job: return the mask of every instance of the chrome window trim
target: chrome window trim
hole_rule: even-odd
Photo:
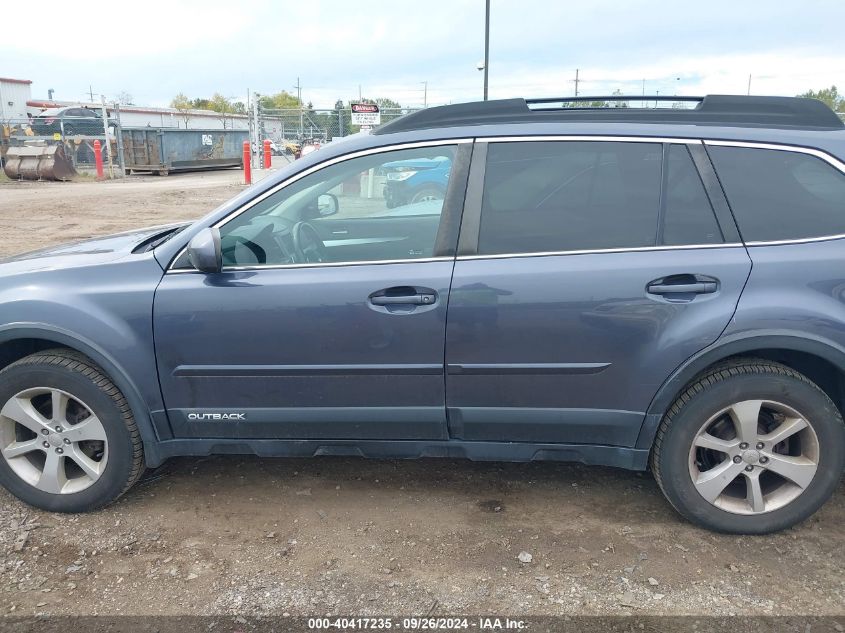
[[[842,239],[845,239],[845,234],[838,234],[836,235],[832,235],[809,238],[804,238],[785,240],[759,241],[752,241],[746,242],[746,246],[751,247],[786,245],[790,245],[828,241],[834,241]]]
[[[209,228],[219,228],[285,187],[326,167],[357,158],[370,155],[417,148],[455,145],[474,142],[474,138],[458,138],[404,143],[377,147],[345,154],[314,165],[286,179],[279,183],[214,224]],[[335,262],[288,265],[257,265],[245,267],[224,267],[222,271],[283,267],[314,267],[332,265],[350,265],[376,263],[378,262]],[[193,269],[177,269],[172,266],[183,256],[187,249],[187,243],[172,260],[165,273],[197,272]],[[389,260],[394,263],[398,261],[426,261],[433,258],[421,258],[423,259]]]
[[[664,144],[668,143],[675,144],[702,144],[702,139],[698,138],[651,137],[645,136],[587,135],[534,135],[530,136],[499,136],[477,137],[475,141],[496,143],[503,142],[525,142],[532,141],[536,142],[551,141],[591,142],[624,142],[647,143]]]
[[[221,272],[239,272],[255,270],[291,269],[310,268],[327,268],[346,266],[386,265],[395,264],[418,263],[452,261],[455,259],[449,255],[444,257],[434,257],[409,259],[375,260],[343,262],[304,263],[296,264],[260,264],[245,266],[233,266],[223,268]],[[180,274],[188,273],[207,274],[192,268],[184,268],[182,269],[169,269],[167,273]]]
[[[736,147],[754,149],[764,149],[780,151],[785,151],[810,155],[820,159],[826,162],[841,172],[845,174],[845,163],[827,152],[822,150],[801,146],[776,144],[759,142],[733,141],[710,140],[704,139],[705,145],[710,146]]]
[[[689,250],[742,247],[743,243],[721,243],[717,244],[675,245],[611,248],[556,251],[521,253],[512,253],[458,256],[456,260],[461,261],[540,257],[598,254],[628,253],[662,251]]]

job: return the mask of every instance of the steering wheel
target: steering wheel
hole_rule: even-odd
[[[326,248],[316,229],[310,224],[304,221],[300,221],[295,224],[291,230],[291,234],[296,256],[301,263],[320,263],[326,261]]]
[[[229,261],[234,262],[235,258],[234,255],[235,247],[240,244],[251,252],[255,258],[255,264],[262,264],[267,262],[267,252],[260,245],[249,239],[236,234],[230,236],[232,243],[228,248],[224,249],[224,261]]]

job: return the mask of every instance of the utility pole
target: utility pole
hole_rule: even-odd
[[[300,117],[300,139],[304,138],[303,108],[303,106],[301,95],[301,84],[300,79],[301,78],[297,77],[297,84],[294,86],[297,90],[297,98],[299,103]]]
[[[91,103],[94,103],[93,94],[93,90],[91,85],[89,85],[89,99]]]
[[[110,179],[114,179],[114,173],[112,153],[111,145],[109,137],[108,124],[108,116],[106,104],[104,96],[100,94],[101,98],[101,109],[103,121],[103,127],[105,143],[107,151],[107,156],[109,175]]]
[[[752,76],[750,73],[748,79],[747,92],[747,96],[750,96],[751,84],[752,80]]]
[[[122,127],[120,119],[120,112],[119,103],[114,103],[115,124],[118,162],[120,177],[122,178],[126,176],[125,164],[125,160],[123,148]]]
[[[424,85],[424,100],[423,107],[426,108],[427,106],[427,81],[422,81],[424,82],[420,82]]]
[[[254,132],[254,143],[251,143],[251,165],[265,169],[268,167],[263,164],[263,156],[259,112],[259,97],[258,93],[254,93],[252,101],[252,107],[253,123],[252,127]]]
[[[489,37],[490,15],[490,0],[486,0],[485,17],[485,42],[484,63],[483,96],[483,100],[488,101],[488,85],[489,63]]]
[[[576,69],[575,80],[574,79],[575,91],[576,98],[579,94],[579,70],[581,69]]]

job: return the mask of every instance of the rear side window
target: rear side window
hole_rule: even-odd
[[[689,245],[723,243],[723,237],[703,184],[686,145],[674,144],[668,146],[666,161],[666,171],[664,195],[664,218],[661,244],[670,245]]]
[[[491,143],[489,147],[482,203],[478,251],[482,254],[527,253],[652,246],[656,244],[660,199],[662,160],[662,146],[657,143],[588,141]]]
[[[811,155],[783,150],[712,146],[708,150],[744,240],[749,241],[791,240],[845,234],[845,175],[823,160]]]

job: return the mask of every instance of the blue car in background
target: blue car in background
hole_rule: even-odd
[[[385,164],[384,169],[386,180],[384,188],[384,197],[388,208],[393,208],[404,205],[434,200],[442,200],[445,194],[452,162],[447,156],[396,161]]]

